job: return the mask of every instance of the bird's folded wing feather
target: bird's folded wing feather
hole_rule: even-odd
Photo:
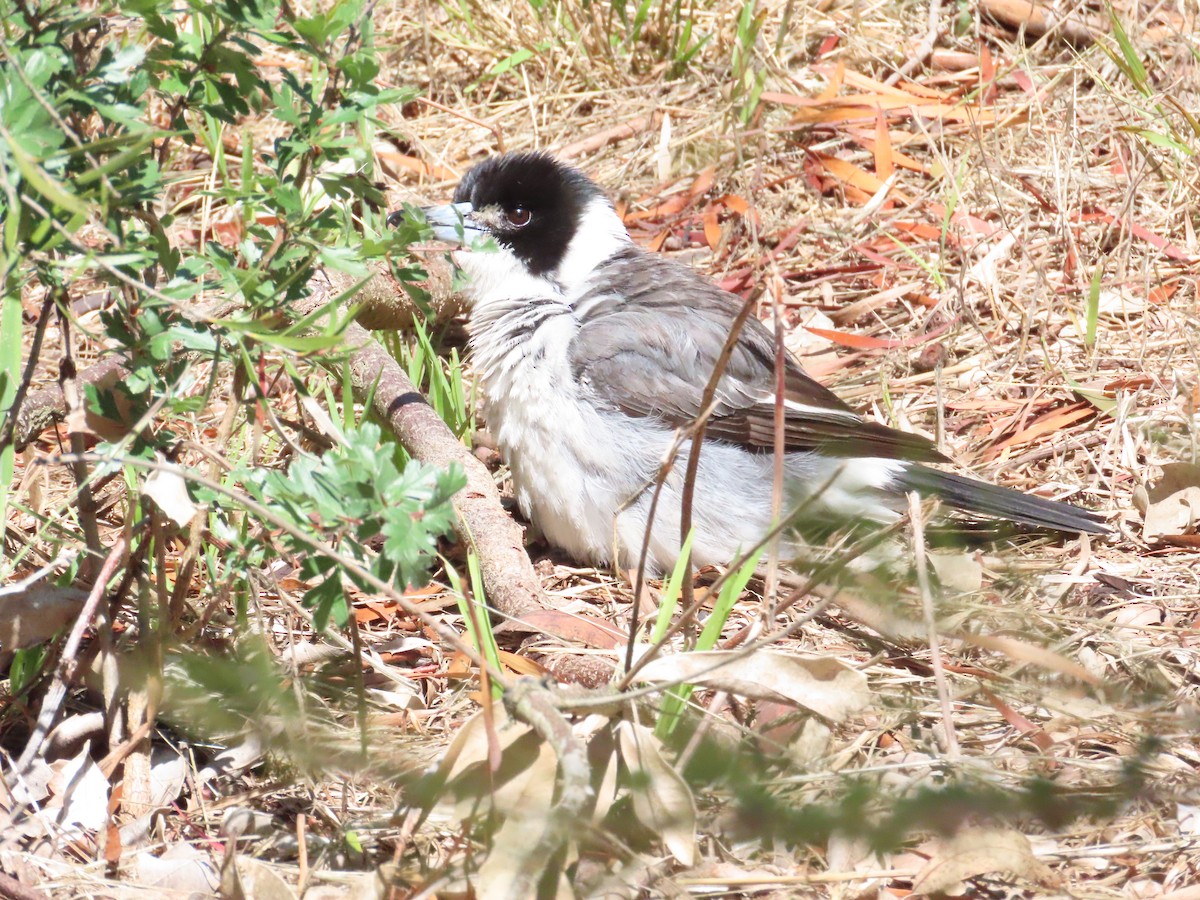
[[[587,312],[569,350],[573,374],[584,389],[593,392],[596,401],[637,417],[654,416],[675,427],[693,422],[700,413],[703,396],[738,311],[738,299],[705,282],[684,279],[670,291],[647,292],[655,301],[643,303],[636,292],[621,298],[593,297],[579,307]],[[948,461],[926,438],[900,432],[861,417],[830,391],[809,377],[790,355],[786,357],[783,439],[787,451],[811,451],[838,457],[877,457],[927,462]],[[774,338],[762,323],[752,317],[746,321],[740,338],[718,383],[713,414],[708,421],[706,436],[769,453],[775,444]],[[678,299],[664,302],[664,294]]]

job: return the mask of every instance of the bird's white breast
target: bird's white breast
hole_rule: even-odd
[[[621,476],[653,465],[659,442],[656,430],[637,425],[614,429],[603,413],[581,398],[566,355],[577,324],[567,306],[546,300],[531,301],[473,324],[472,347],[484,399],[484,416],[510,470],[521,511],[538,524],[549,540],[581,559],[602,560],[613,558],[615,520],[621,506],[637,493],[640,479]]]

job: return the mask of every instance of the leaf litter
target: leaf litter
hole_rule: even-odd
[[[599,760],[602,820],[626,803],[653,838],[633,850],[600,843],[614,870],[645,864],[643,886],[744,892],[874,884],[891,896],[1022,885],[1026,891],[1095,896],[1179,896],[1200,878],[1200,853],[1190,796],[1197,788],[1195,661],[1190,634],[1200,619],[1196,481],[1197,350],[1194,342],[1197,248],[1182,184],[1195,183],[1192,163],[1129,130],[1118,68],[1094,50],[1071,56],[1053,36],[1028,45],[994,16],[979,16],[965,34],[948,28],[938,45],[976,67],[922,71],[894,86],[880,80],[909,47],[910,24],[881,5],[866,15],[835,5],[793,10],[786,37],[834,35],[828,62],[778,54],[785,5],[769,3],[758,54],[774,74],[745,136],[726,130],[718,40],[700,52],[706,75],[674,82],[636,75],[612,56],[544,43],[547,24],[531,7],[503,17],[478,11],[475,31],[455,36],[453,14],[399,3],[376,9],[380,33],[430,35],[425,52],[384,72],[501,129],[510,148],[582,145],[575,161],[617,192],[633,235],[649,247],[686,256],[728,289],[748,293],[774,266],[782,278],[789,329],[804,328],[801,309],[825,316],[805,357],[845,398],[874,404],[878,417],[935,435],[982,476],[1020,487],[1050,486],[1112,513],[1121,537],[1085,548],[1019,544],[999,560],[970,556],[937,563],[955,722],[964,762],[987,781],[1017,790],[1032,774],[1085,794],[1144,751],[1146,788],[1100,819],[1053,823],[1017,816],[1012,827],[978,824],[929,838],[914,830],[909,846],[830,868],[839,838],[817,835],[768,849],[727,812],[729,789],[687,779],[678,748],[664,747],[643,724],[625,719]],[[771,770],[771,777],[794,782],[787,802],[835,805],[855,772],[887,797],[913,798],[946,766],[933,734],[940,713],[927,646],[883,638],[834,598],[831,607],[745,664],[762,670],[703,674],[681,639],[648,673],[696,682],[708,730],[728,748],[755,735],[761,696],[809,709],[833,723],[804,771]],[[242,802],[271,812],[276,847],[301,808],[309,840],[361,834],[369,854],[356,858],[346,843],[312,843],[317,880],[400,860],[394,884],[426,886],[473,855],[456,826],[476,815],[459,808],[409,834],[396,824],[397,794],[378,768],[344,777],[289,778],[259,767],[260,749],[207,779],[220,798],[180,785],[163,826],[168,859],[196,838],[217,841],[221,809]],[[495,708],[490,726],[450,670],[456,658],[418,624],[379,613],[377,598],[363,596],[359,623],[370,646],[405,630],[423,637],[385,664],[410,673],[422,700],[373,692],[376,740],[403,744],[424,764],[451,759],[455,778],[473,765],[480,779],[515,746],[526,752],[504,784],[462,792],[544,812],[553,802],[555,755]],[[428,106],[403,126],[418,138],[408,148],[378,147],[394,200],[438,201],[470,164],[495,147],[491,133],[454,114]],[[519,655],[592,653],[614,662],[634,603],[626,583],[545,553],[547,582],[579,615],[562,640],[536,639],[515,647]],[[1187,9],[1124,3],[1113,5],[1183,107],[1195,108]],[[349,656],[291,657],[293,646],[324,642],[276,583],[259,598],[272,651],[306,677],[344,678]],[[102,772],[85,750],[67,761],[77,785],[73,796],[48,773],[40,795],[72,830],[103,827]],[[286,897],[300,878],[296,852],[270,852],[271,841],[248,837],[242,846],[268,857],[269,876],[249,860],[226,872],[227,894],[257,882]],[[815,710],[787,669],[810,654],[855,686]],[[73,896],[105,883],[92,869],[51,865],[20,845],[5,850]],[[771,599],[748,593],[729,620],[727,635],[773,621]],[[167,480],[146,488],[181,524],[192,516],[186,492]],[[1084,321],[1089,277],[1104,262],[1096,346],[1089,348]],[[945,345],[946,363],[919,373],[912,361],[927,341]],[[198,890],[212,890],[220,870],[183,854]],[[880,608],[890,616],[915,615],[911,596],[896,590]],[[357,741],[352,716],[325,721],[341,743]],[[215,237],[235,241],[233,210],[217,210]],[[484,94],[460,92],[505,60]],[[153,867],[129,861],[132,880],[155,885]],[[715,30],[730,9],[714,5],[702,24]],[[672,121],[664,177],[662,111]],[[51,499],[70,490],[65,480],[46,485]],[[590,743],[604,726],[575,724]],[[35,523],[17,517],[9,526],[29,534]],[[197,766],[194,743],[176,757]],[[495,839],[507,845],[522,838],[500,829]],[[487,877],[505,878],[499,855]],[[193,436],[212,445],[215,427]]]

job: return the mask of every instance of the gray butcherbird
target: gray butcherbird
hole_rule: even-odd
[[[743,302],[686,266],[635,246],[605,194],[585,175],[543,153],[518,153],[491,158],[472,168],[457,187],[452,205],[423,210],[435,237],[461,246],[454,257],[469,278],[471,348],[482,389],[486,422],[510,468],[519,506],[552,543],[583,561],[634,566],[646,537],[653,483],[678,428],[697,419],[706,387]],[[927,463],[949,463],[929,440],[866,420],[805,373],[789,354],[784,377],[785,509],[803,506],[803,516],[819,525],[894,521],[905,506],[907,491],[930,494],[965,514],[1065,532],[1106,533],[1097,513],[929,467]],[[771,525],[775,404],[774,344],[771,332],[753,316],[745,322],[716,392],[700,455],[693,502],[693,560],[697,565],[727,563],[760,541]],[[648,544],[651,569],[669,569],[677,558],[687,443],[664,485]],[[495,248],[472,250],[477,238],[492,238]]]

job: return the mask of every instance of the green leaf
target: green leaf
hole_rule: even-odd
[[[1097,334],[1099,308],[1103,271],[1103,265],[1098,265],[1094,271],[1089,288],[1085,314],[1086,323],[1085,328],[1085,345],[1090,349],[1095,345]]]
[[[46,173],[18,142],[9,140],[9,150],[14,162],[26,182],[46,199],[65,210],[83,216],[88,214],[87,204]]]

